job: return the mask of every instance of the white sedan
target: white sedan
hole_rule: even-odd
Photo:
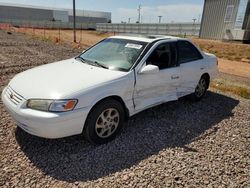
[[[181,97],[189,95],[195,100],[200,100],[205,94],[209,86],[210,80],[216,76],[218,71],[217,66],[217,59],[214,55],[202,52],[189,40],[175,37],[159,36],[144,36],[139,37],[127,36],[115,36],[103,40],[85,51],[77,57],[41,66],[25,71],[16,75],[4,89],[2,93],[2,100],[8,111],[16,121],[18,126],[30,134],[47,138],[59,138],[78,134],[82,134],[92,143],[99,144],[107,142],[113,139],[121,129],[125,119],[145,109],[170,101],[176,100]]]

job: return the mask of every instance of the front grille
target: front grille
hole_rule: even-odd
[[[23,97],[16,92],[10,87],[8,86],[6,89],[6,95],[9,99],[10,101],[16,105],[20,104],[24,99]]]

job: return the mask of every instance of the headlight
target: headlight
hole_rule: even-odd
[[[51,100],[33,99],[29,99],[27,103],[27,107],[33,109],[43,111],[60,112],[64,112],[68,111],[73,110],[77,103],[77,101],[76,99],[70,100]]]
[[[28,108],[39,110],[44,111],[48,111],[49,109],[49,107],[53,101],[54,100],[44,100],[34,99],[30,99],[32,100],[28,100],[27,105]]]

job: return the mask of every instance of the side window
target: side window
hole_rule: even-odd
[[[163,44],[160,44],[151,54],[147,60],[147,64],[150,64],[158,66],[160,70],[162,69],[174,67],[176,66],[177,58],[175,44],[173,43],[167,43]]]
[[[200,53],[196,48],[194,45],[187,41],[179,41],[177,42],[178,56],[178,60],[179,64],[186,63],[188,62],[197,60],[202,59],[202,55]]]

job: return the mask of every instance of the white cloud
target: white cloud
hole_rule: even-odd
[[[179,22],[192,22],[193,17],[194,18],[198,19],[200,15],[201,17],[203,7],[202,5],[190,4],[180,4],[176,5],[162,5],[154,7],[150,7],[148,6],[142,7],[141,13],[142,17],[142,21],[145,23],[148,22],[150,23],[159,21],[158,20],[158,16],[162,16],[162,22],[172,22],[170,21]],[[138,13],[137,8],[133,9],[123,8],[119,8],[112,14],[113,22],[117,22],[126,21],[130,18],[131,18],[131,22],[136,22],[138,18]]]

